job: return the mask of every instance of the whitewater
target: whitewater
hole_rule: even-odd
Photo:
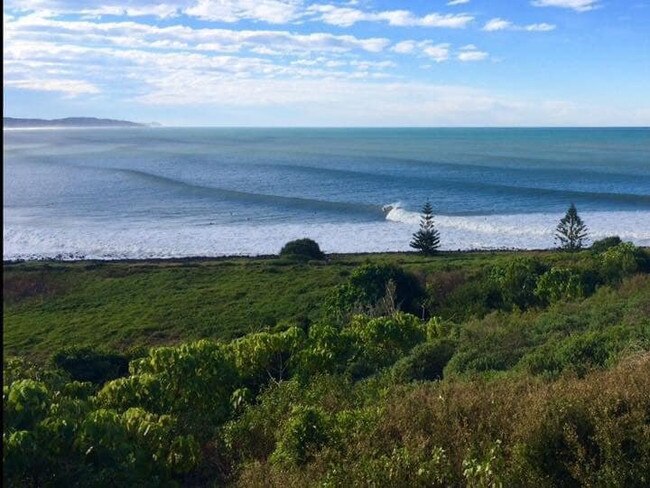
[[[646,129],[243,129],[131,128],[42,131],[12,131],[4,133],[3,259],[123,259],[276,254],[288,240],[309,236],[328,253],[406,251],[419,222],[419,209],[425,200],[433,202],[443,250],[498,249],[542,249],[554,247],[554,229],[570,202],[576,204],[593,240],[614,234],[640,245],[650,246],[650,131]]]

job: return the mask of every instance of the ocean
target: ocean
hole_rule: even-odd
[[[554,247],[554,226],[573,202],[589,228],[591,240],[614,234],[640,245],[650,245],[650,129],[387,129],[108,128],[96,129],[4,130],[3,259],[106,259],[275,254],[289,239],[313,237],[325,252],[408,251],[411,234],[417,230],[420,206],[428,199],[435,211],[442,249],[538,249]]]

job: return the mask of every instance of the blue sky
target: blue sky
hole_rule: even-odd
[[[166,0],[158,1],[9,0],[4,2],[4,116],[26,117],[97,116],[176,125],[253,126],[650,126],[650,0],[430,0],[400,1],[374,0]]]

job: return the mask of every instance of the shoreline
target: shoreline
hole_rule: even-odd
[[[176,264],[206,262],[214,261],[218,262],[239,260],[244,261],[266,261],[275,260],[290,261],[277,254],[243,255],[230,255],[217,256],[195,256],[148,258],[112,258],[101,259],[93,258],[61,259],[53,258],[31,259],[3,260],[3,266],[26,264],[107,264],[111,263],[120,264]],[[382,256],[391,257],[405,256],[410,257],[420,256],[429,259],[434,259],[438,257],[462,256],[480,254],[492,255],[497,254],[522,253],[541,253],[564,252],[556,248],[541,248],[537,249],[517,248],[501,248],[499,249],[484,249],[448,250],[438,251],[434,256],[425,256],[416,251],[357,252],[343,253],[327,253],[325,263],[331,260],[337,260],[349,258],[376,257]],[[636,246],[642,249],[650,249],[648,246]],[[581,250],[586,251],[591,248],[587,247]]]

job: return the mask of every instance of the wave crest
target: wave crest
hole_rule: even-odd
[[[401,207],[400,201],[383,206],[382,209],[384,211],[386,220],[394,222],[404,223],[409,224],[415,224],[419,223],[420,219],[420,214],[417,212],[409,211]]]

